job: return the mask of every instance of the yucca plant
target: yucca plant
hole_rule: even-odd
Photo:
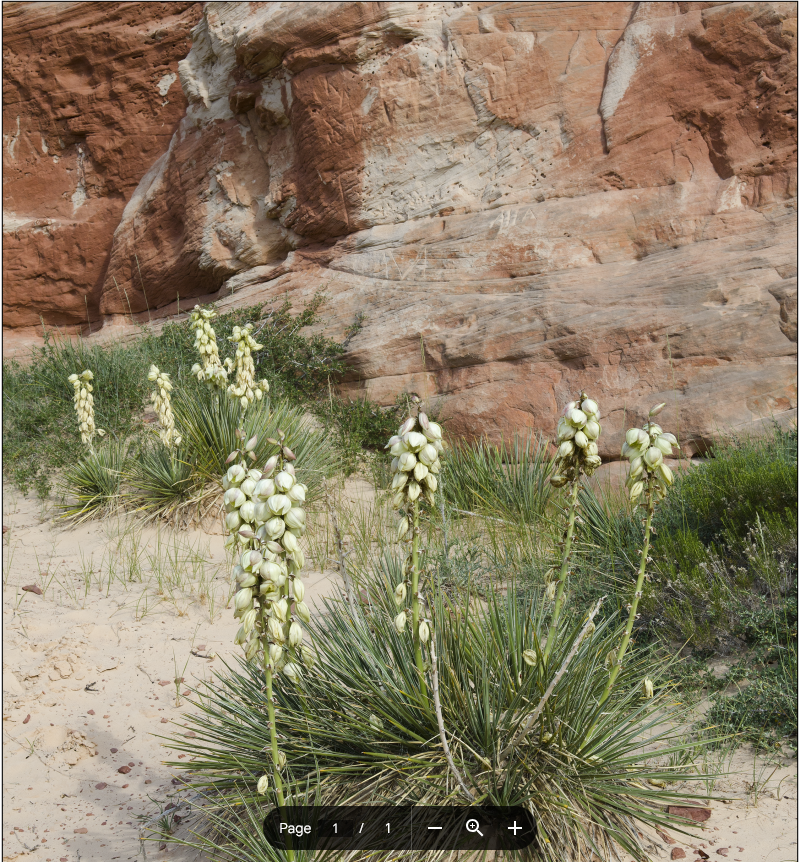
[[[110,441],[101,447],[89,451],[75,464],[66,468],[59,484],[59,489],[66,499],[62,506],[62,516],[80,522],[100,514],[109,508],[121,503],[121,481],[125,472],[128,454],[126,446],[122,441]]]
[[[442,487],[446,502],[452,509],[523,520],[529,524],[534,523],[544,515],[551,493],[548,480],[552,471],[553,459],[547,450],[546,442],[541,437],[516,435],[510,442],[502,441],[496,445],[484,439],[471,443],[464,443],[452,447],[448,453]]]
[[[547,630],[547,604],[532,595],[522,602],[512,588],[505,596],[492,591],[485,606],[456,607],[442,591],[431,589],[427,594],[439,667],[438,698],[452,756],[473,799],[480,804],[523,805],[535,814],[541,840],[518,858],[557,860],[589,858],[590,850],[608,859],[614,842],[638,858],[646,858],[645,844],[657,835],[638,836],[642,827],[676,826],[663,807],[685,799],[685,789],[665,790],[662,783],[700,780],[701,776],[668,764],[694,745],[685,735],[683,710],[667,683],[669,667],[642,649],[623,665],[609,701],[597,707],[607,676],[603,661],[619,636],[615,619],[600,623],[589,639],[584,618],[564,613],[548,665],[544,663],[540,633]],[[309,625],[316,652],[315,664],[298,685],[275,687],[281,751],[285,751],[292,804],[303,804],[309,784],[325,804],[464,804],[465,797],[440,744],[440,732],[417,669],[413,640],[393,626],[393,584],[402,576],[403,558],[387,557],[365,584],[371,603],[353,611],[342,599],[328,599]],[[264,724],[263,671],[256,664],[244,664],[217,675],[203,690],[198,714],[186,720],[198,738],[170,740],[170,748],[193,755],[191,782],[210,793],[220,812],[243,801],[255,811],[270,733]],[[239,845],[239,859],[274,858],[252,831],[247,852]],[[522,733],[534,707],[555,683],[532,729]],[[648,674],[659,692],[647,699],[639,683]]]
[[[187,461],[181,448],[168,447],[157,441],[143,446],[135,457],[131,457],[124,476],[129,487],[124,499],[144,521],[159,517],[175,522],[191,516],[196,508],[198,500],[202,493],[202,488],[192,464]]]
[[[568,602],[569,559],[577,541],[580,477],[597,466],[598,408],[583,392],[568,408],[558,431],[558,453],[550,483],[569,486],[561,574],[544,596],[489,590],[485,606],[468,600],[460,607],[435,583],[425,583],[419,500],[432,503],[439,452],[440,430],[422,415],[405,423],[391,443],[397,505],[404,511],[398,536],[411,535],[411,554],[385,554],[379,566],[356,574],[365,604],[325,598],[323,611],[308,622],[315,652],[304,671],[272,684],[272,666],[243,661],[238,669],[228,668],[205,686],[196,715],[187,718],[197,737],[169,740],[172,748],[192,754],[191,779],[214,801],[216,821],[234,824],[212,840],[240,859],[294,858],[267,846],[254,828],[258,796],[266,793],[268,804],[464,804],[524,805],[537,819],[538,840],[515,857],[544,860],[581,860],[592,854],[612,859],[620,847],[643,861],[665,825],[683,831],[679,820],[667,813],[668,804],[686,800],[685,783],[709,778],[675,764],[687,763],[697,744],[686,731],[684,712],[667,681],[669,665],[648,650],[629,648],[642,579],[655,496],[664,493],[670,478],[649,443],[663,433],[650,422],[646,440],[637,436],[630,486],[633,500],[645,489],[647,512],[643,556],[626,626],[614,614],[596,624],[601,599],[587,617],[574,612]],[[277,746],[284,757],[273,790],[268,779]],[[414,614],[409,634],[406,612],[393,616],[408,597]],[[403,854],[385,852],[373,858],[402,858]],[[683,786],[668,791],[666,781]]]
[[[175,415],[175,422],[182,435],[185,460],[191,464],[200,481],[218,486],[229,467],[225,462],[228,454],[239,446],[237,431],[241,430],[244,439],[257,438],[255,450],[256,463],[264,463],[273,449],[267,440],[278,436],[278,429],[283,431],[286,443],[296,454],[303,466],[303,474],[309,489],[309,502],[321,492],[323,479],[335,470],[337,457],[333,446],[323,433],[313,430],[309,420],[299,408],[267,398],[252,403],[242,418],[238,400],[215,396],[210,392],[202,390],[189,395],[181,391],[175,394],[172,404]]]

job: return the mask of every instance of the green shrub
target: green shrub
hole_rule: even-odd
[[[155,517],[173,519],[190,509],[195,496],[201,489],[199,479],[192,464],[186,460],[186,453],[180,448],[174,451],[166,447],[158,440],[143,445],[129,460],[124,476],[131,489],[126,496],[126,502],[147,519]]]

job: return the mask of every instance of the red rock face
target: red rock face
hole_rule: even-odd
[[[186,100],[177,81],[177,61],[189,52],[189,30],[201,17],[201,3],[174,2],[166,3],[9,3],[3,7],[3,56],[4,327],[39,326],[40,316],[49,324],[66,325],[98,320],[102,284],[105,278],[113,234],[128,199],[153,162],[167,149],[176,125],[185,112]]]
[[[795,410],[796,6],[784,3],[404,3],[208,4],[178,73],[189,105],[167,149],[142,178],[117,224],[98,307],[108,325],[155,308],[168,315],[194,298],[213,296],[225,308],[289,294],[296,306],[324,289],[330,334],[341,336],[361,312],[364,326],[349,344],[346,391],[388,401],[408,389],[438,403],[454,432],[497,436],[525,428],[550,432],[558,408],[582,387],[598,395],[606,417],[603,455],[618,456],[621,428],[658,400],[670,403],[669,423],[695,452],[721,428],[745,429]]]

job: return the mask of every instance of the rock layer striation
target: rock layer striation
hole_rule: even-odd
[[[178,72],[188,108],[163,153],[153,160],[118,218],[96,312],[107,324],[157,308],[169,314],[193,298],[214,296],[223,307],[288,296],[298,305],[323,289],[330,332],[340,335],[357,320],[362,325],[348,343],[346,391],[386,401],[409,389],[438,403],[454,432],[497,436],[525,428],[551,432],[557,408],[583,386],[598,395],[607,418],[604,455],[618,453],[621,427],[658,399],[672,404],[668,422],[696,452],[721,428],[744,429],[795,410],[796,300],[796,5],[791,3],[207,3]]]

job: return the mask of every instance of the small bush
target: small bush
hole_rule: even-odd
[[[64,473],[61,488],[67,498],[67,502],[62,507],[65,516],[81,520],[96,515],[107,508],[121,503],[121,484],[127,458],[125,443],[111,440],[78,460],[76,464],[67,468]]]

